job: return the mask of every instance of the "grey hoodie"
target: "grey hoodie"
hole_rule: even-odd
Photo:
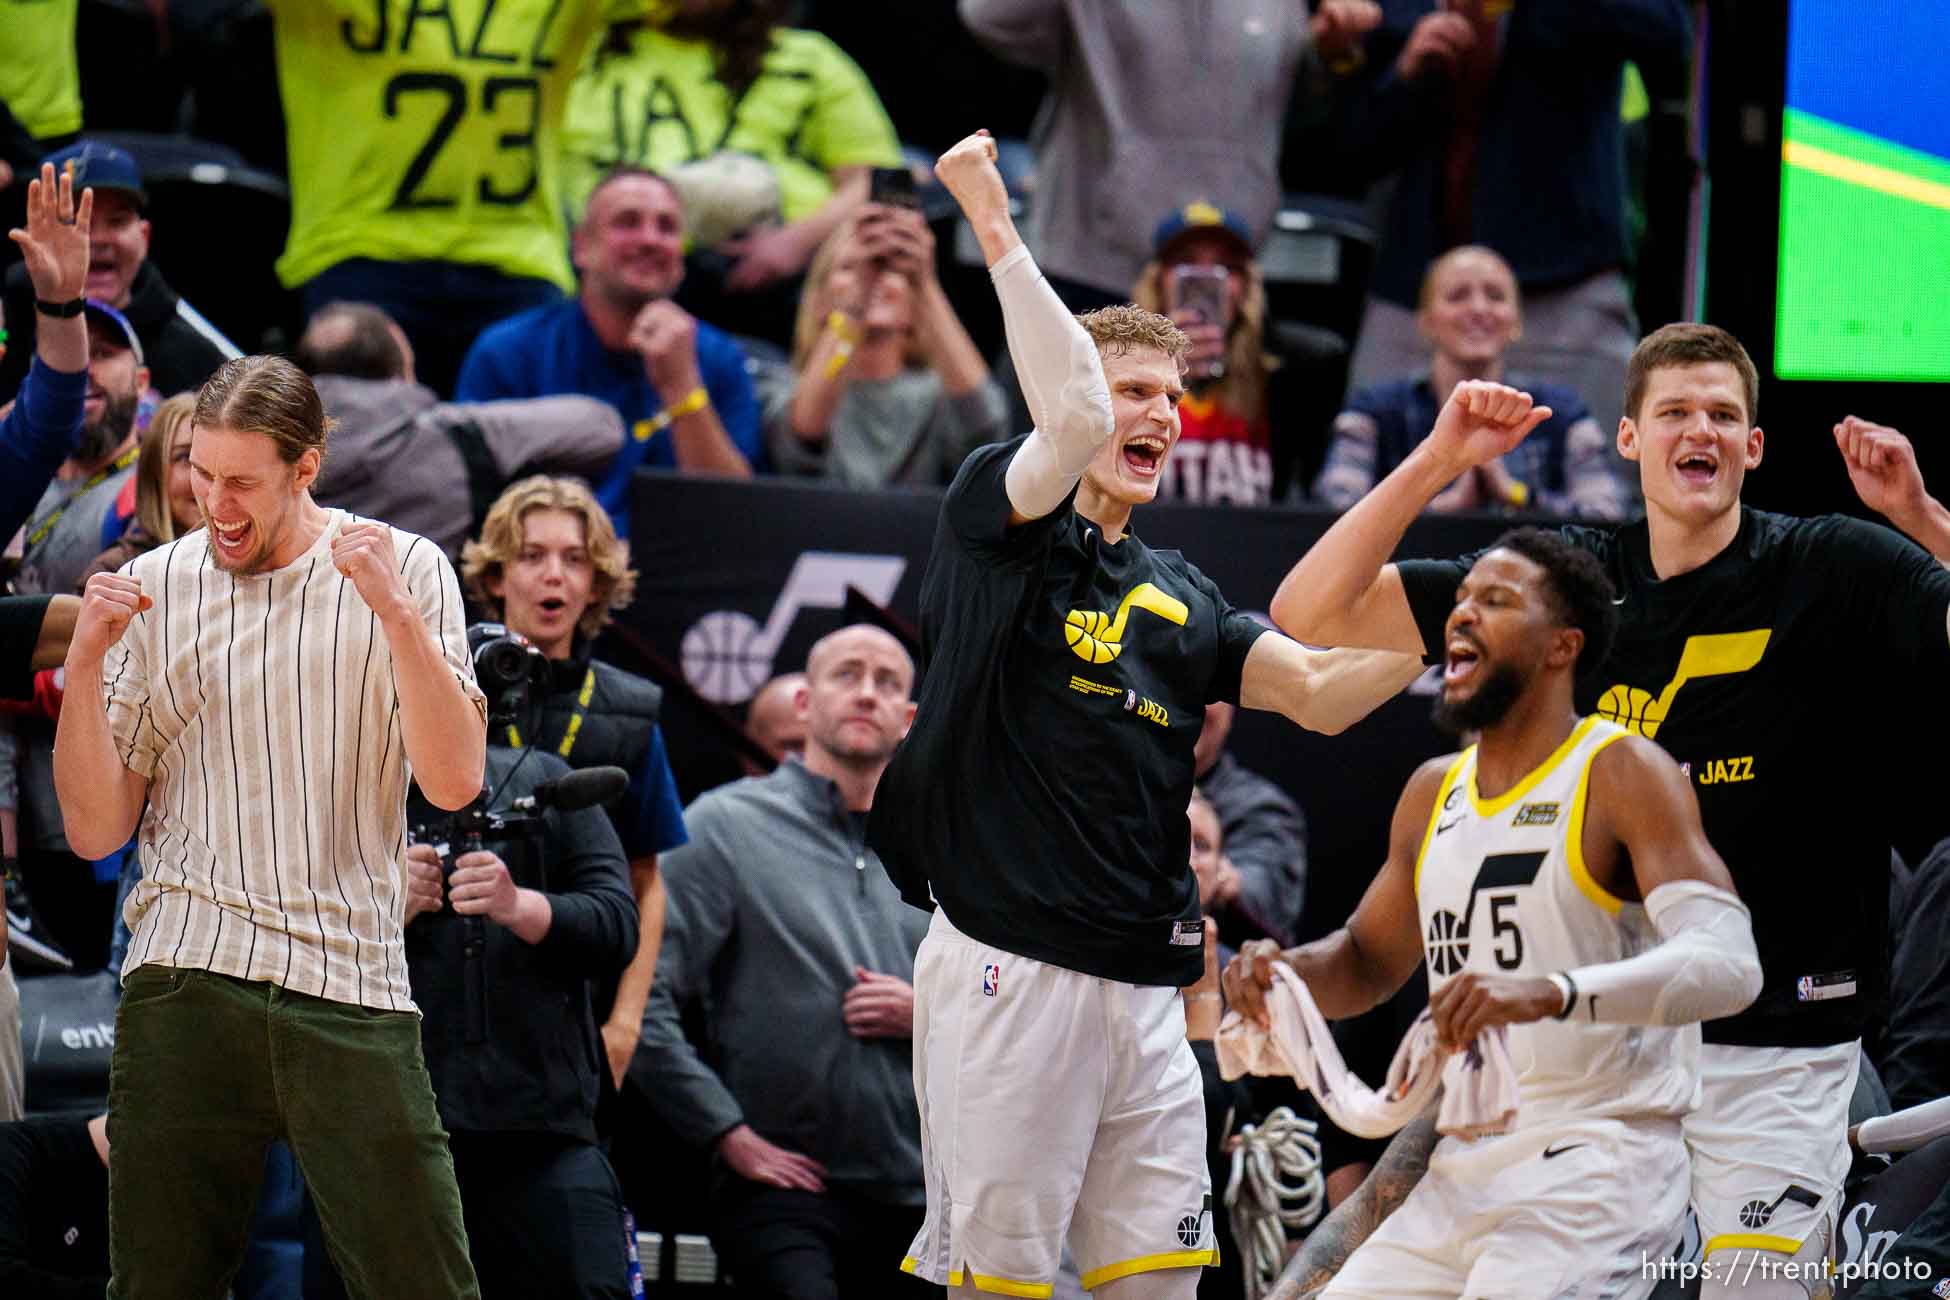
[[[929,915],[904,903],[829,782],[790,759],[769,776],[744,779],[705,793],[684,812],[691,842],[660,858],[668,896],[664,937],[631,1076],[678,1136],[705,1147],[742,1122],[777,1145],[811,1156],[827,1167],[827,1183],[894,1204],[919,1205],[925,1201],[910,1039],[852,1037],[842,1021],[842,1000],[859,967],[912,982],[914,955],[927,928]],[[679,1007],[700,997],[706,1010],[709,1043],[701,1049],[683,1034]]]
[[[456,555],[502,487],[528,473],[559,473],[598,479],[624,443],[622,417],[608,403],[577,395],[476,403],[442,403],[430,388],[405,379],[377,380],[321,374],[314,380],[328,415],[337,422],[328,439],[327,454],[312,493],[320,505],[342,508],[430,538],[448,555]]]
[[[1043,270],[1120,296],[1128,294],[1152,251],[1151,235],[1161,218],[1198,199],[1236,210],[1250,222],[1255,247],[1265,239],[1280,199],[1278,153],[1290,96],[1304,66],[1311,88],[1325,76],[1309,44],[1308,6],[1300,0],[958,0],[961,17],[977,38],[1000,57],[1046,71],[1051,82],[1036,128],[1037,165],[1031,242]]]

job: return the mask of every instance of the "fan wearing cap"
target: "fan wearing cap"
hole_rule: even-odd
[[[1267,396],[1270,366],[1263,346],[1267,299],[1244,216],[1202,199],[1169,213],[1154,230],[1153,255],[1131,293],[1136,305],[1168,316],[1190,339],[1185,366],[1187,390],[1178,407],[1182,433],[1159,481],[1157,500],[1250,506],[1271,504],[1274,474]]]
[[[133,477],[139,448],[135,417],[138,403],[150,380],[135,328],[121,312],[93,298],[84,301],[89,354],[83,424],[69,457],[62,463],[24,527],[22,566],[13,586],[18,593],[71,592],[92,560],[102,549],[103,525],[125,484]]]
[[[139,167],[129,152],[97,141],[82,140],[45,158],[58,172],[71,172],[77,193],[83,186],[95,192],[84,295],[119,311],[132,327],[146,357],[156,391],[163,396],[199,387],[224,360],[241,355],[239,348],[170,287],[149,257],[152,229],[145,215],[148,201]],[[33,340],[32,288],[22,268],[16,267],[5,278],[6,315],[9,322],[21,321],[26,342]],[[0,360],[0,394],[11,394],[21,379],[25,363]]]
[[[81,315],[82,292],[89,256],[88,221],[94,198],[88,191],[77,194],[70,178],[57,176],[51,166],[28,185],[25,226],[9,233],[23,253],[33,301],[22,311],[9,311],[5,319],[17,334],[6,355],[31,360],[25,379],[0,420],[0,536],[11,537],[28,516],[41,493],[71,449],[82,423],[88,384],[88,339]],[[40,314],[48,317],[30,345],[17,337]]]

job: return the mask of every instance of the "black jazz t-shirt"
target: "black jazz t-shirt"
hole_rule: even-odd
[[[1749,1046],[1817,1046],[1855,1039],[1883,1013],[1887,992],[1888,828],[1877,810],[1885,804],[1887,738],[1916,700],[1935,694],[1950,663],[1950,574],[1922,549],[1887,529],[1844,516],[1797,518],[1745,508],[1731,545],[1698,570],[1658,580],[1643,521],[1615,531],[1567,527],[1563,535],[1602,559],[1620,599],[1620,636],[1602,667],[1581,666],[1576,704],[1659,742],[1683,767],[1699,800],[1705,829],[1750,910],[1765,979],[1760,998],[1743,1013],[1704,1026],[1705,1041]],[[1426,647],[1438,647],[1466,561],[1408,561],[1399,568]]]
[[[1020,440],[976,450],[964,463],[944,501],[921,598],[924,676],[915,724],[877,787],[869,839],[905,898],[919,907],[938,901],[957,928],[982,943],[1094,976],[1141,984],[1181,986],[1195,982],[1203,969],[1196,884],[1189,867],[1188,804],[1193,785],[1193,750],[1208,701],[1237,701],[1246,654],[1265,627],[1231,608],[1215,586],[1176,551],[1154,551],[1130,533],[1113,545],[1067,501],[1048,516],[1011,528],[1003,477]]]

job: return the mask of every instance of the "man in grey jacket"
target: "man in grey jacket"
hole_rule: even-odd
[[[999,57],[1047,72],[1051,82],[1033,141],[1039,154],[1032,243],[1046,277],[1073,312],[1124,301],[1150,254],[1154,216],[1200,198],[1219,200],[1248,217],[1255,246],[1265,239],[1280,199],[1278,164],[1280,135],[1292,93],[1325,97],[1331,69],[1358,55],[1362,34],[1378,24],[1382,9],[1370,0],[1319,0],[1270,6],[1251,0],[959,0],[960,16],[977,38]]]
[[[912,662],[895,637],[875,627],[855,624],[816,642],[794,699],[807,729],[803,760],[788,758],[770,775],[741,780],[702,795],[684,814],[692,839],[661,859],[669,897],[664,941],[631,1075],[666,1123],[684,1140],[716,1150],[715,1243],[744,1294],[814,1298],[898,1293],[921,1284],[895,1271],[922,1221],[925,1200],[911,1057],[913,956],[929,924],[925,913],[905,905],[865,839],[866,817],[882,772],[914,717]],[[679,1005],[698,999],[704,1004],[708,1045],[689,1042],[680,1024]]]
[[[624,443],[622,417],[609,404],[576,394],[478,403],[444,403],[415,377],[413,352],[401,328],[379,308],[359,303],[332,303],[313,314],[294,356],[312,377],[328,413],[335,421],[332,446],[313,491],[316,499],[430,538],[452,557],[475,531],[499,493],[516,478],[541,473],[600,478]]]

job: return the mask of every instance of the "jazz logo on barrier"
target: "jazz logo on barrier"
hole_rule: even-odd
[[[876,554],[806,551],[799,555],[763,625],[742,610],[716,610],[702,616],[683,635],[680,654],[685,677],[698,693],[715,704],[737,704],[751,698],[773,675],[775,658],[801,609],[844,609],[849,586],[883,607],[890,603],[908,564],[904,557]]]
[[[1000,972],[999,964],[990,963],[983,966],[982,981],[982,990],[985,995],[991,997],[996,996],[999,988]]]

